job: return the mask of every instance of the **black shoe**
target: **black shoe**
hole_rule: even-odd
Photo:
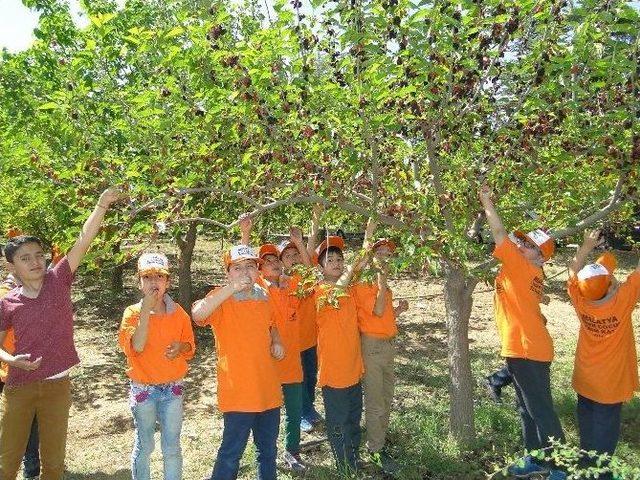
[[[498,404],[502,404],[501,393],[501,387],[500,387],[493,385],[489,378],[485,378],[484,383],[487,388],[489,395],[494,402]]]
[[[377,452],[369,452],[372,463],[376,464],[386,474],[392,476],[396,475],[401,469],[401,467],[393,457],[388,453],[384,450]]]

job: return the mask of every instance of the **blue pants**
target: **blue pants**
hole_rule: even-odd
[[[24,475],[26,477],[35,477],[39,476],[41,471],[39,449],[39,439],[37,417],[34,417],[32,424],[29,438],[23,459]],[[5,383],[0,381],[0,393],[3,391]]]
[[[490,375],[486,377],[490,384],[495,387],[502,388],[509,386],[513,382],[513,378],[509,371],[508,367],[506,365],[501,369],[496,371]]]
[[[302,414],[302,418],[303,418],[313,423],[317,415],[314,405],[315,399],[315,390],[317,382],[318,367],[317,352],[316,346],[315,346],[301,352],[301,359],[303,371],[303,391]]]
[[[338,470],[343,473],[354,472],[357,468],[357,461],[359,457],[359,449],[361,437],[360,420],[361,421],[363,400],[362,395],[362,386],[360,382],[352,386],[345,388],[322,387],[322,392],[324,403],[327,434],[332,451]]]
[[[512,376],[521,420],[523,437],[526,449],[530,451],[536,449],[546,448],[550,445],[549,438],[552,437],[557,440],[564,442],[565,438],[559,419],[555,411],[551,393],[550,380],[550,362],[543,362],[519,358],[506,358],[508,369]]]
[[[150,458],[155,446],[154,436],[156,421],[160,423],[161,435],[161,447],[163,456],[164,480],[181,480],[182,474],[183,460],[180,443],[180,438],[183,416],[183,387],[181,382],[177,383],[157,385],[145,385],[131,382],[130,401],[135,427],[135,438],[131,461],[132,475],[133,480],[150,480]]]
[[[242,412],[229,412],[223,414],[224,426],[222,442],[219,448],[211,477],[211,480],[235,480],[238,475],[240,461],[248,441],[249,433],[253,432],[253,440],[257,450],[257,457],[258,469],[257,476],[258,480],[273,480],[277,479],[276,466],[277,446],[280,418],[280,409],[276,408],[267,411],[254,413]]]
[[[622,403],[608,404],[603,404],[589,399],[578,394],[577,411],[578,423],[580,435],[580,446],[582,450],[589,451],[595,451],[599,454],[606,453],[610,455],[614,454],[620,436],[621,413]],[[583,466],[595,466],[596,460],[588,457],[581,462]],[[612,474],[603,474],[598,477],[601,479],[608,479],[612,478]]]

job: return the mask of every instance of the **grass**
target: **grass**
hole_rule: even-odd
[[[477,441],[464,452],[448,434],[448,376],[443,297],[429,298],[443,289],[439,279],[413,278],[405,275],[391,283],[396,296],[412,297],[410,311],[400,319],[396,367],[397,385],[389,437],[392,450],[404,468],[400,479],[466,480],[483,479],[502,466],[505,457],[519,455],[522,445],[513,389],[506,389],[504,405],[493,405],[480,383],[475,389],[475,418]],[[69,428],[67,463],[69,480],[124,480],[130,478],[129,459],[133,438],[133,425],[127,401],[127,381],[124,371],[124,357],[117,349],[117,331],[123,309],[138,299],[133,270],[126,273],[126,292],[116,296],[103,286],[109,284],[105,276],[85,276],[79,279],[74,292],[76,315],[76,341],[83,363],[73,371],[74,399]],[[185,480],[199,480],[210,474],[222,431],[221,416],[215,408],[215,356],[210,329],[197,329],[197,351],[186,381],[186,408],[182,439]],[[554,399],[569,442],[578,440],[575,418],[575,395],[571,387],[571,375],[578,323],[564,291],[564,275],[550,280],[551,304],[544,309],[556,347],[556,357],[552,369]],[[493,318],[492,295],[483,285],[475,296],[470,335],[474,378],[480,379],[502,365]],[[211,242],[198,242],[194,263],[195,292],[199,297],[223,278],[219,265],[219,244]],[[624,407],[622,437],[617,453],[631,465],[640,465],[640,402],[637,397]],[[321,433],[303,436],[303,443],[320,442],[316,447],[305,450],[304,457],[313,466],[305,478],[316,480],[336,479],[329,449]],[[243,457],[240,479],[255,478],[255,450],[250,446]],[[163,478],[159,438],[152,459],[153,478]],[[370,479],[385,478],[375,467],[369,466],[361,476]],[[620,258],[621,271],[629,271],[634,257],[624,254]],[[562,270],[566,254],[546,273],[550,276]],[[286,471],[280,471],[280,479],[292,478]],[[176,250],[163,246],[172,256]],[[637,311],[633,322],[640,323]]]

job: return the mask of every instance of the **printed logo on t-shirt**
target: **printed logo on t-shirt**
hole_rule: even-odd
[[[597,319],[587,314],[584,313],[580,315],[582,322],[587,330],[598,337],[605,337],[614,333],[620,324],[620,320],[615,316],[605,318],[601,319]]]
[[[543,296],[544,286],[543,280],[539,277],[535,277],[532,282],[530,289],[533,292],[538,296]]]

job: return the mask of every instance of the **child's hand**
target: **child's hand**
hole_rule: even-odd
[[[549,305],[551,299],[549,295],[543,294],[541,298],[540,302],[545,305]]]
[[[480,200],[483,203],[487,201],[490,201],[493,193],[490,187],[485,183],[484,182],[480,188],[479,192],[479,196]]]
[[[252,224],[252,219],[249,213],[245,213],[241,215],[240,215],[238,219],[239,223],[238,223],[241,233],[244,234],[250,233],[253,223]]]
[[[271,345],[271,356],[277,360],[281,360],[283,359],[285,355],[285,351],[283,345],[279,342],[273,342]]]
[[[146,287],[143,290],[144,296],[142,302],[141,309],[147,311],[151,311],[160,299],[160,290],[156,287]]]
[[[114,187],[110,187],[103,192],[99,198],[98,205],[107,208],[122,198],[123,198],[123,194],[119,189]]]
[[[398,304],[396,311],[396,315],[399,315],[407,311],[409,307],[409,302],[405,299],[401,299]]]
[[[31,358],[31,354],[18,354],[20,355],[15,355],[13,361],[9,362],[9,365],[12,367],[19,368],[23,370],[31,371],[35,370],[39,368],[43,357],[39,357],[33,361],[28,360]]]
[[[253,283],[252,279],[248,276],[245,276],[232,282],[232,284],[233,292],[236,293],[247,289],[253,285]]]
[[[603,243],[604,239],[603,239],[601,230],[595,229],[597,230],[585,230],[583,244],[587,247],[594,248]]]
[[[167,348],[165,352],[165,356],[170,360],[172,360],[176,358],[181,353],[182,349],[182,342],[178,341],[173,341]]]
[[[304,245],[303,240],[303,235],[302,231],[298,226],[294,226],[290,228],[290,238],[292,243],[298,247]]]

